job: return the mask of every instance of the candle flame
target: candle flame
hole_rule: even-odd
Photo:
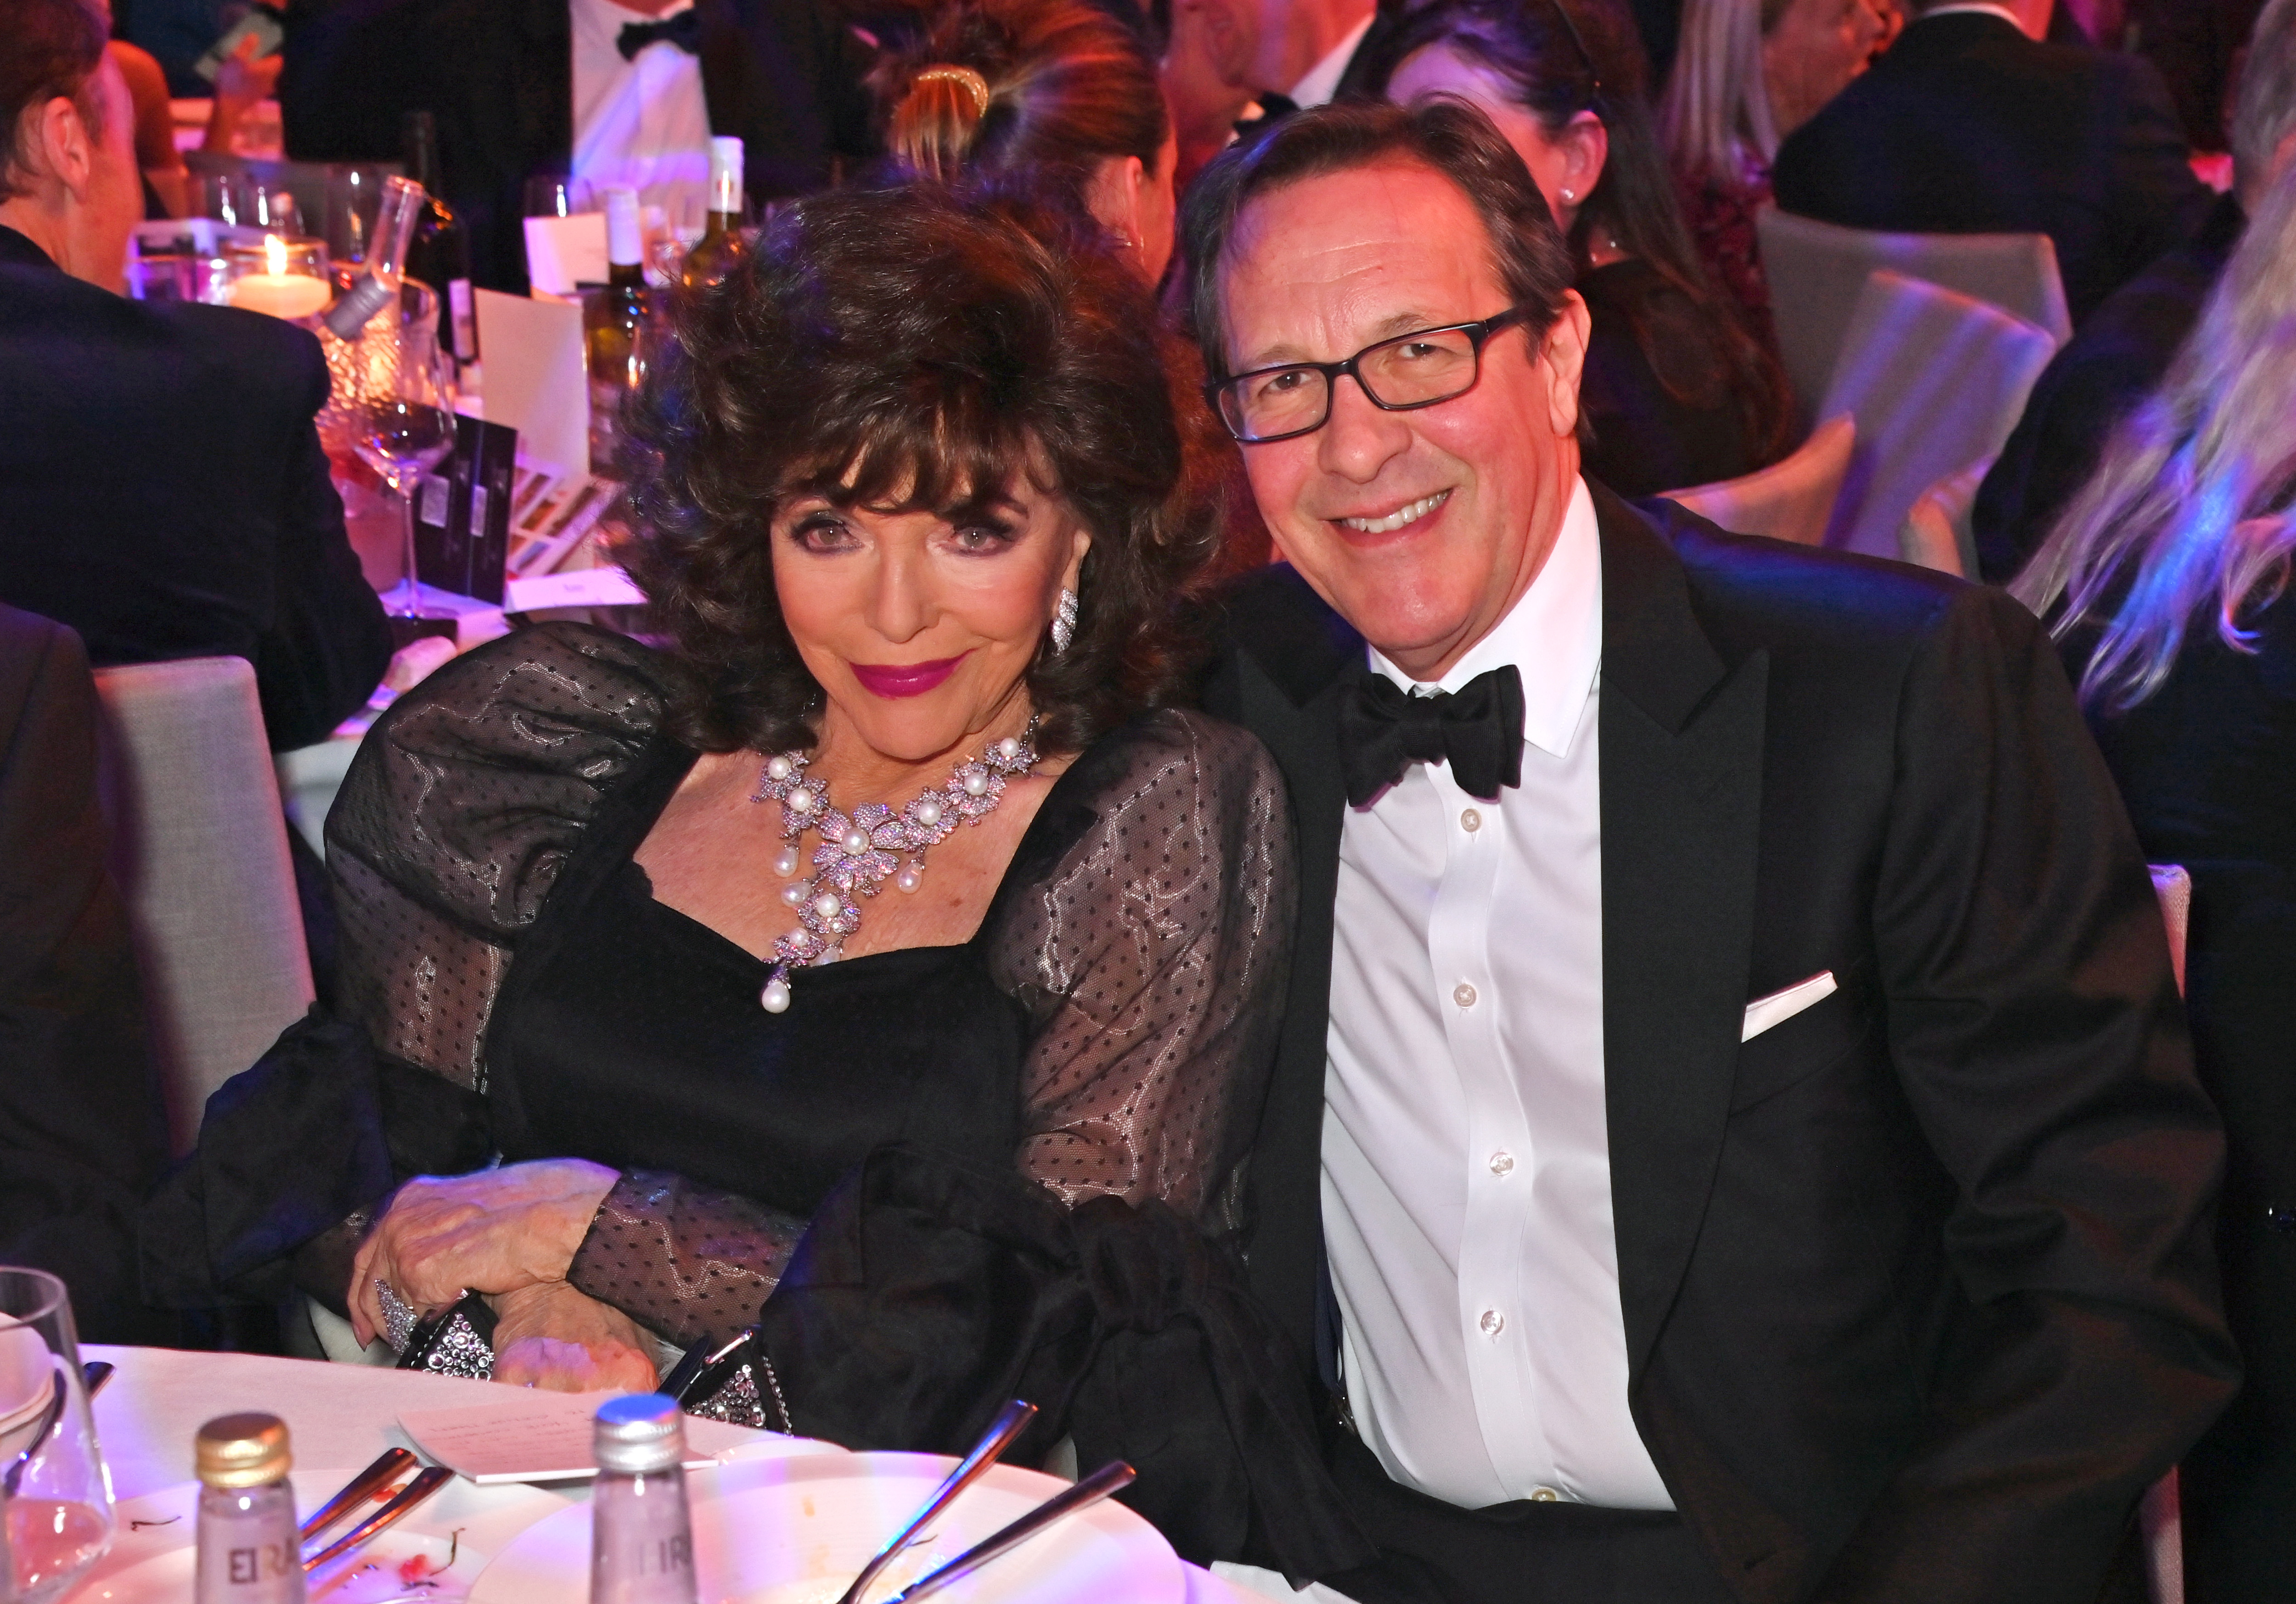
[[[287,243],[283,238],[276,234],[265,237],[266,271],[274,275],[284,275],[288,271]]]

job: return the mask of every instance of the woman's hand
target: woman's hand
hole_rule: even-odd
[[[589,1297],[562,1282],[551,1282],[489,1299],[497,1313],[492,1379],[504,1384],[570,1392],[653,1390],[658,1381],[650,1343],[640,1329],[622,1312]]]
[[[357,1339],[365,1344],[385,1329],[376,1281],[387,1281],[419,1317],[452,1304],[465,1290],[497,1296],[561,1281],[619,1172],[584,1159],[561,1158],[519,1164],[455,1177],[418,1177],[402,1185],[357,1251],[346,1298]]]

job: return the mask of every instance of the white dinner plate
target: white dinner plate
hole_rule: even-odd
[[[863,1564],[923,1502],[957,1461],[937,1455],[866,1453],[750,1461],[689,1476],[695,1559],[702,1604],[832,1604]],[[1186,1604],[1186,1577],[1174,1550],[1149,1523],[1119,1502],[1104,1501],[999,1559],[941,1595],[952,1604],[994,1600],[998,1604]],[[470,1604],[565,1604],[587,1594],[592,1506],[586,1502],[548,1516],[514,1538],[479,1576]],[[871,1594],[871,1604],[974,1544],[1060,1491],[1065,1483],[1040,1473],[1000,1465],[964,1494]]]
[[[466,1597],[488,1557],[458,1532],[411,1530],[460,1494],[489,1506],[530,1496],[531,1489],[478,1489],[457,1480],[364,1549],[312,1580],[310,1604],[382,1604],[383,1600],[418,1600],[455,1604]],[[187,1482],[119,1503],[112,1548],[72,1597],[72,1604],[185,1604],[195,1588],[197,1482]],[[298,1469],[293,1473],[299,1514],[305,1514],[357,1473],[356,1469]],[[346,1521],[325,1535],[338,1538],[351,1527]]]

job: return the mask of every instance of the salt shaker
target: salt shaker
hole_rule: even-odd
[[[683,1462],[685,1449],[682,1417],[675,1402],[660,1393],[619,1396],[600,1406],[594,1420],[594,1456],[599,1469],[594,1495],[590,1604],[697,1604],[697,1587]]]
[[[250,1412],[212,1419],[200,1428],[195,1442],[196,1471],[201,1485],[197,1514],[196,1604],[304,1604],[306,1594],[293,1494],[286,1477],[292,1463],[288,1428],[275,1415]]]

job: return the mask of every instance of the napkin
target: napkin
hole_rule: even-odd
[[[398,1420],[424,1455],[480,1485],[587,1478],[598,1472],[592,1453],[594,1419],[599,1406],[617,1393],[566,1394],[522,1390],[512,1402],[472,1407],[401,1412]],[[685,1420],[687,1469],[707,1467],[740,1455],[742,1449],[773,1440],[770,1434],[688,1415]]]

